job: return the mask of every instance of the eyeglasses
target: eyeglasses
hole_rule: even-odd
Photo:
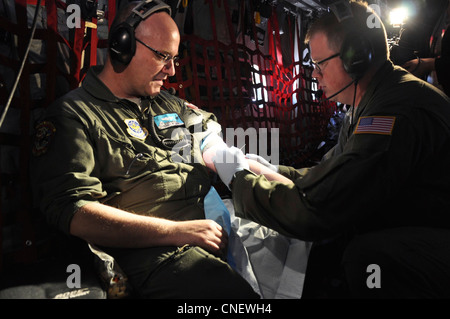
[[[319,65],[327,61],[339,56],[340,54],[341,53],[336,53],[318,62],[314,62],[314,61],[311,62],[315,70],[317,70],[318,73],[322,74],[323,70]]]
[[[175,65],[179,59],[179,56],[172,56],[168,54],[165,54],[147,45],[147,44],[140,40],[136,38],[136,41],[140,43],[153,52],[157,55],[164,64],[166,64],[170,61],[173,61]]]

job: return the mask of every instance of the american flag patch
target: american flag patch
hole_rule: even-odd
[[[385,116],[373,116],[371,117],[361,117],[358,122],[357,126],[353,134],[374,134],[391,135],[395,121],[395,117]]]

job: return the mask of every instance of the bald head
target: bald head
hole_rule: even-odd
[[[136,29],[135,34],[137,39],[150,39],[160,41],[167,37],[167,40],[175,41],[179,44],[180,36],[178,27],[173,19],[165,12],[157,12],[149,17],[145,20],[140,23]]]

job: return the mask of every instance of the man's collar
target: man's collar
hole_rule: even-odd
[[[100,80],[98,76],[103,68],[103,66],[94,66],[89,69],[87,74],[82,84],[83,88],[89,93],[95,97],[99,99],[111,102],[118,102],[119,99],[115,96],[105,84]]]
[[[122,98],[115,96],[107,86],[100,80],[99,75],[103,68],[103,66],[94,66],[89,69],[84,81],[82,85],[85,90],[92,95],[97,98],[103,100],[111,102],[117,102],[122,99]],[[137,105],[141,104],[136,100],[152,100],[157,97],[151,96],[143,97],[134,99],[128,98],[124,98],[123,99],[131,101]]]
[[[371,97],[379,85],[386,79],[386,75],[393,71],[394,70],[394,66],[392,62],[390,60],[386,60],[375,72],[372,79],[368,85],[366,91],[359,104],[358,108],[362,109],[360,107],[360,106],[365,105],[367,102]]]

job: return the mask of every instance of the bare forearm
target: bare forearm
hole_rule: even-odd
[[[430,73],[435,69],[435,58],[417,58],[419,59],[414,59],[407,62],[403,65],[404,68],[413,74],[419,77],[422,77],[429,74]]]
[[[98,203],[91,203],[82,207],[73,217],[70,230],[71,234],[92,243],[100,245],[115,247],[144,247],[164,245],[174,245],[172,236],[173,221],[146,216],[137,215],[112,207]]]
[[[264,175],[268,181],[276,181],[281,182],[285,184],[293,184],[293,181],[278,173],[271,170],[265,166],[256,161],[249,159],[248,158],[249,167],[251,171],[258,175]]]
[[[213,221],[204,219],[184,221],[174,221],[153,217],[134,214],[112,207],[98,203],[91,203],[83,206],[74,216],[71,223],[70,231],[72,235],[79,237],[88,242],[99,245],[111,247],[132,247],[136,248],[143,247],[166,246],[181,246],[186,244],[199,246],[213,253],[220,255],[227,243],[227,234],[220,225]]]

